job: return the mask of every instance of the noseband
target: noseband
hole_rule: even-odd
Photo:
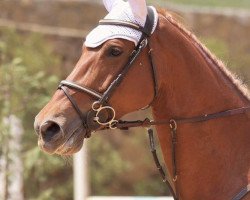
[[[142,121],[125,121],[117,120],[115,110],[108,103],[111,96],[120,84],[135,61],[141,53],[144,48],[149,45],[148,39],[151,35],[154,21],[154,16],[152,8],[148,7],[148,13],[146,22],[144,28],[136,24],[128,22],[116,20],[100,20],[99,25],[114,25],[128,27],[140,31],[142,34],[138,44],[133,51],[128,61],[116,78],[109,86],[106,91],[102,94],[92,89],[85,86],[81,86],[73,82],[65,80],[62,80],[58,88],[62,90],[78,114],[86,131],[84,137],[87,138],[91,136],[91,132],[96,130],[101,127],[103,128],[116,129],[116,128],[126,130],[133,127],[144,127],[148,128],[151,150],[156,166],[159,171],[162,178],[168,187],[174,199],[178,200],[178,193],[176,185],[174,188],[173,184],[176,184],[178,178],[177,170],[176,157],[177,133],[177,125],[187,123],[198,123],[219,118],[243,114],[250,112],[250,106],[220,112],[216,113],[203,115],[190,118],[176,119],[157,121],[146,119]],[[172,170],[173,168],[172,176],[173,178],[171,182],[166,175],[160,163],[156,152],[153,135],[153,130],[148,127],[158,125],[166,125],[167,123],[170,127],[170,129],[172,140]],[[81,111],[77,103],[68,91],[68,88],[73,89],[82,93],[85,93],[96,99],[86,117]],[[154,85],[154,97],[152,102],[148,105],[149,107],[157,96],[158,90],[158,84],[156,76],[156,69],[152,60],[151,49],[148,53],[152,70],[152,74]],[[240,200],[246,196],[250,191],[250,185],[245,186],[232,200]],[[106,119],[101,115],[105,111],[110,116]]]

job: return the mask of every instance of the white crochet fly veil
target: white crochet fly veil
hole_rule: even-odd
[[[109,13],[105,17],[104,19],[109,19],[120,20],[134,23],[144,27],[146,21],[147,13],[147,8],[145,0],[129,0],[126,2],[122,0],[103,0],[104,5]],[[133,42],[136,47],[142,35],[140,31],[127,27],[116,25],[99,25],[89,33],[86,38],[85,45],[87,47],[95,48],[99,46],[108,40],[118,38],[125,39]],[[152,31],[153,34],[158,22],[158,14],[153,6],[154,15],[155,15],[154,19],[155,19]]]

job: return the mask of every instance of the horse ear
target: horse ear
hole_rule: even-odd
[[[120,2],[124,0],[103,0],[103,3],[108,12],[110,12],[115,5]]]
[[[136,20],[142,24],[140,25],[145,25],[147,14],[147,9],[146,0],[128,0],[129,3],[134,16]]]

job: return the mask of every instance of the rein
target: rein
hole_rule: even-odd
[[[160,125],[169,125],[172,139],[171,141],[172,157],[172,166],[173,170],[172,173],[173,179],[171,180],[175,183],[178,179],[177,169],[176,156],[177,134],[178,125],[189,123],[199,123],[220,118],[228,117],[243,114],[247,114],[250,110],[250,106],[246,107],[243,107],[235,109],[228,110],[215,113],[202,115],[189,118],[183,118],[157,121],[151,120],[147,118],[143,120],[131,121],[120,121],[116,124],[118,129],[127,130],[130,128],[141,127],[147,128],[149,136],[151,150],[157,169],[158,169],[163,180],[167,185],[169,189],[175,200],[178,200],[178,196],[177,187],[174,193],[174,188],[171,184],[170,180],[166,177],[165,173],[159,161],[154,144],[153,131],[150,127]],[[240,200],[246,196],[250,191],[250,183],[240,191],[232,200]]]
[[[128,130],[129,128],[140,127],[147,128],[150,142],[150,146],[156,167],[157,167],[163,180],[166,184],[175,200],[179,199],[176,184],[175,187],[171,184],[176,183],[178,179],[176,157],[177,133],[178,124],[191,123],[198,123],[219,118],[243,114],[250,112],[250,106],[215,113],[192,117],[193,118],[186,118],[156,121],[147,118],[143,120],[133,121],[128,121],[116,120],[116,114],[114,108],[107,104],[111,96],[115,90],[120,84],[131,67],[142,51],[148,45],[150,50],[149,49],[148,55],[152,70],[152,76],[154,84],[154,97],[151,103],[146,107],[150,107],[158,95],[157,71],[152,58],[152,51],[151,51],[148,39],[150,36],[153,28],[154,18],[154,14],[152,8],[148,7],[148,14],[144,28],[138,25],[130,22],[114,20],[100,20],[99,25],[114,25],[128,27],[140,31],[142,34],[138,44],[133,51],[128,61],[116,78],[109,86],[106,91],[102,94],[94,90],[70,81],[62,80],[58,88],[62,90],[79,116],[85,129],[85,138],[89,138],[91,136],[91,132],[99,129],[100,128],[115,129]],[[173,170],[172,174],[173,178],[171,182],[166,175],[159,161],[155,147],[153,132],[153,130],[149,127],[158,125],[169,125],[171,133],[172,143],[172,166]],[[93,103],[91,108],[87,115],[83,114],[74,98],[68,93],[68,88],[76,90],[83,93],[86,93],[98,100]],[[246,196],[250,191],[250,184],[241,190],[232,200],[240,200]],[[102,116],[103,110],[110,114],[108,119]]]

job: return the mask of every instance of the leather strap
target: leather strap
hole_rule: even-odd
[[[152,72],[152,76],[154,84],[154,97],[150,104],[148,105],[151,106],[157,97],[158,95],[158,85],[157,72],[156,65],[154,63],[153,56],[152,58],[152,53],[153,49],[151,49],[150,43],[149,45],[150,50],[149,53],[149,58],[151,66]]]
[[[145,24],[143,30],[144,28],[143,33],[146,34],[147,37],[150,37],[152,33],[154,25],[155,17],[153,9],[150,7],[148,7],[147,10],[148,12]]]
[[[67,90],[67,88],[62,86],[59,86],[59,89],[63,90],[64,93],[67,97],[73,106],[74,108],[77,112],[84,126],[85,127],[86,127],[85,118],[85,117],[80,110],[75,100],[69,93]]]
[[[119,121],[116,126],[120,129],[126,129],[134,127],[149,127],[155,125],[166,125],[166,124],[170,125],[171,136],[172,140],[171,145],[172,143],[172,163],[173,173],[172,171],[173,178],[173,182],[176,182],[178,178],[177,170],[176,155],[177,133],[177,128],[178,124],[189,123],[195,123],[202,122],[214,119],[231,116],[242,114],[244,114],[250,111],[250,106],[246,107],[244,107],[210,114],[188,118],[180,119],[176,119],[157,121],[149,120],[147,117],[145,120],[141,121]],[[246,186],[248,187],[242,188],[244,189],[231,200],[240,200],[250,192],[250,185]],[[178,199],[178,196],[177,187],[175,192],[173,192],[174,190],[172,186],[168,180],[167,186],[171,189],[171,193],[173,194],[174,199]],[[162,169],[158,164],[157,160],[155,160],[156,165],[159,170],[163,178]],[[155,156],[154,153],[153,156]],[[163,180],[165,180],[164,177]]]
[[[137,46],[131,55],[129,60],[127,64],[123,67],[122,71],[118,74],[117,78],[113,81],[104,93],[102,97],[100,98],[99,103],[102,104],[108,101],[114,91],[120,84],[131,67],[144,48],[147,44],[147,39],[151,34],[153,28],[154,16],[153,9],[149,7],[148,8],[148,12],[147,19],[145,25],[146,26],[142,28],[138,25],[134,24],[133,27],[134,29],[139,30],[143,33],[141,38]],[[115,20],[109,20],[105,22],[106,21],[101,20],[101,23],[105,23],[107,25],[112,25],[114,24],[123,26],[132,27],[131,24],[123,21]],[[110,23],[107,22],[110,21]]]
[[[167,187],[168,187],[170,192],[174,199],[174,200],[178,200],[178,198],[175,191],[173,186],[172,186],[171,182],[163,169],[163,168],[160,163],[158,157],[157,152],[155,146],[153,131],[152,129],[149,129],[147,130],[148,132],[150,144],[150,147],[153,158],[156,166],[159,171],[160,174],[164,183],[166,183]]]
[[[237,115],[246,113],[250,111],[250,105],[249,107],[245,107],[234,109],[229,110],[216,113],[203,115],[204,116],[198,116],[190,118],[182,119],[176,119],[175,121],[178,123],[193,123],[206,121],[229,116]]]
[[[139,46],[135,48],[137,49],[135,50],[134,50],[127,64],[123,67],[122,71],[118,74],[117,78],[113,81],[104,93],[103,95],[98,102],[102,105],[103,104],[108,101],[111,96],[116,88],[118,87],[123,80],[129,70],[132,66],[135,61],[140,54],[143,49],[146,45],[146,39],[137,45]]]
[[[174,120],[177,124],[190,123],[196,123],[211,120],[219,118],[227,117],[242,114],[246,114],[244,113],[250,112],[250,106],[246,107],[245,107],[229,110],[216,113],[203,115],[201,116],[197,116],[190,118],[174,119]],[[169,120],[160,120],[158,121],[150,120],[147,118],[143,120],[131,121],[119,121],[117,125],[117,128],[122,129],[126,129],[136,127],[148,127],[158,125],[170,124]]]
[[[81,92],[89,94],[94,97],[99,99],[100,98],[102,97],[102,93],[101,95],[100,93],[93,90],[94,89],[87,88],[85,85],[84,87],[74,83],[70,81],[64,80],[60,82],[59,89],[62,86],[67,86],[67,87],[75,89]]]
[[[247,195],[250,191],[250,184],[249,184],[239,192],[232,200],[240,200]]]

